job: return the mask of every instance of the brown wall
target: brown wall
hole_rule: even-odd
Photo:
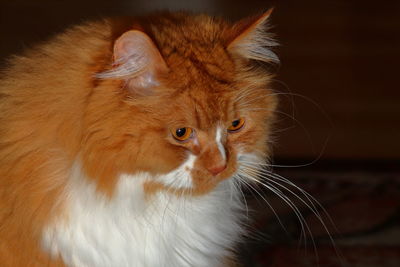
[[[263,10],[273,5],[276,9],[272,17],[273,31],[277,33],[281,46],[278,50],[282,64],[276,68],[278,74],[275,85],[279,91],[293,94],[283,95],[277,135],[276,155],[283,158],[314,158],[323,150],[323,158],[354,159],[400,159],[400,87],[398,81],[400,77],[398,63],[400,59],[400,1],[385,1],[383,5],[373,1],[318,0],[295,1],[235,1],[219,0],[197,1],[99,0],[95,1],[59,0],[15,0],[0,3],[0,55],[1,59],[47,37],[52,33],[60,31],[67,25],[88,19],[107,15],[130,14],[140,14],[159,8],[186,9],[237,18]],[[328,140],[327,145],[324,150],[324,143]],[[294,114],[295,120],[290,118]],[[292,102],[295,108],[293,112]]]

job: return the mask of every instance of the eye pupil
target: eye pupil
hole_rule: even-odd
[[[193,129],[189,127],[184,127],[182,128],[178,128],[171,132],[174,138],[179,141],[185,141],[189,140],[192,136],[193,132]]]
[[[235,127],[237,127],[239,125],[240,121],[241,120],[236,120],[232,122],[232,126]]]
[[[186,128],[180,128],[176,130],[176,136],[179,137],[183,137],[184,136],[186,132]]]

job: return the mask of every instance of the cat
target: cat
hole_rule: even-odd
[[[246,232],[243,222],[245,215],[240,185],[253,182],[239,175],[244,161],[262,165],[270,154],[270,134],[277,102],[270,85],[272,75],[263,66],[279,61],[271,49],[275,44],[266,28],[272,10],[231,23],[221,18],[182,12],[163,12],[141,17],[106,19],[73,27],[47,41],[9,60],[0,81],[0,266],[208,266],[226,266],[235,264],[235,246]]]

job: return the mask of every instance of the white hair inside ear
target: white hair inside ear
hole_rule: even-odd
[[[269,17],[272,12],[272,9],[270,9],[260,16],[256,18],[253,22],[245,27],[228,46],[228,50],[233,53],[238,54],[244,57],[244,58],[267,62],[279,63],[279,59],[277,56],[270,48],[279,45],[266,32],[268,28],[267,22]]]
[[[158,49],[148,35],[141,31],[135,30],[131,30],[123,34],[115,41],[113,53],[114,60],[111,69],[96,74],[96,77],[102,79],[119,79],[126,80],[129,88],[139,93],[141,89],[147,89],[158,85],[157,76],[159,73],[168,70],[167,66]]]

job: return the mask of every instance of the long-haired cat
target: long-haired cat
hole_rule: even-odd
[[[0,266],[208,266],[225,266],[234,261],[235,245],[243,234],[243,205],[239,187],[242,181],[238,174],[243,162],[262,163],[269,154],[269,134],[276,102],[269,85],[271,77],[260,63],[278,61],[270,49],[274,44],[265,29],[269,12],[232,23],[219,18],[183,13],[163,13],[142,17],[105,20],[74,27],[47,42],[11,59],[0,80]]]

